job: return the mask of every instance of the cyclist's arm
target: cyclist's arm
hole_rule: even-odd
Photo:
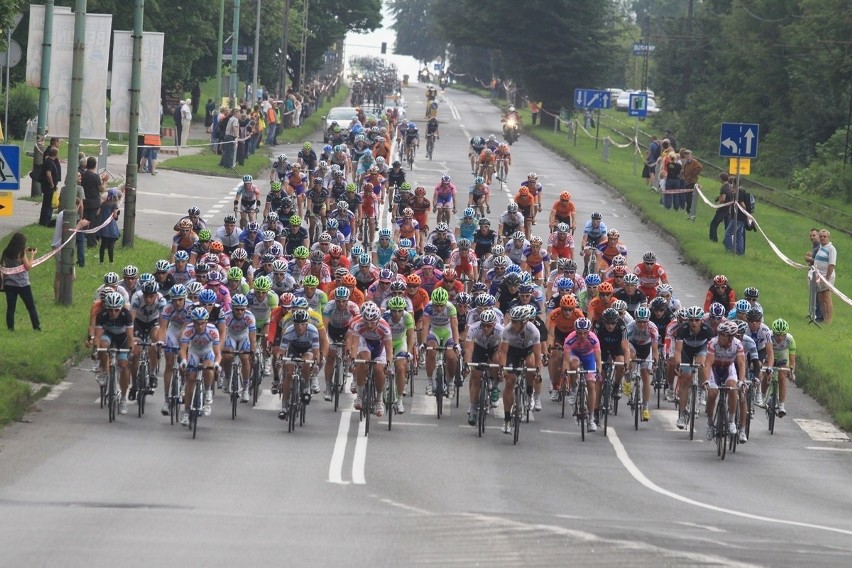
[[[453,340],[456,345],[460,345],[459,340],[458,324],[458,320],[457,316],[453,316],[450,320],[451,331]]]
[[[507,341],[501,341],[498,350],[497,355],[497,359],[498,363],[501,367],[505,366],[507,357],[508,345]]]
[[[768,367],[774,367],[774,351],[772,345],[771,340],[767,340],[766,345],[766,359]]]

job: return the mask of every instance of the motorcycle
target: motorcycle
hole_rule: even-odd
[[[507,143],[511,145],[518,140],[519,136],[519,127],[517,121],[514,117],[509,117],[503,127],[503,135]]]

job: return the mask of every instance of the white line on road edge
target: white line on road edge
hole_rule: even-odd
[[[342,411],[340,421],[338,432],[329,468],[328,479],[329,482],[339,484],[348,484],[349,482],[343,480],[342,477],[343,464],[351,421],[350,419],[352,411]]]
[[[813,441],[820,442],[849,442],[850,438],[846,433],[840,430],[830,422],[820,420],[800,419],[794,419],[794,422],[800,426],[809,436]]]
[[[806,449],[811,450],[833,451],[840,452],[852,452],[852,448],[843,448],[831,447],[811,446],[807,446]]]
[[[719,533],[723,533],[727,532],[726,530],[716,527],[708,525],[703,525],[695,523],[689,522],[677,522],[677,524],[684,526],[698,528],[706,530],[710,532]]]
[[[763,522],[773,523],[832,532],[852,536],[852,531],[826,526],[809,523],[774,518],[728,509],[705,503],[686,497],[660,487],[650,480],[641,472],[628,455],[625,448],[619,439],[614,428],[609,428],[607,438],[614,448],[616,456],[634,479],[647,488],[662,495],[682,502],[691,505],[717,512]]]
[[[352,468],[352,483],[357,484],[366,484],[365,475],[365,466],[368,438],[365,434],[366,420],[361,420],[359,425]]]
[[[51,388],[50,392],[42,399],[45,401],[51,401],[56,399],[66,390],[71,387],[73,383],[67,381],[63,381]],[[98,398],[98,403],[100,400]]]

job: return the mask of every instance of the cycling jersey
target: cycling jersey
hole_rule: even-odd
[[[527,264],[532,275],[540,274],[544,269],[544,263],[549,263],[551,259],[549,254],[540,247],[530,247],[523,248],[522,257]]]
[[[566,233],[564,238],[560,240],[558,232],[553,232],[548,238],[548,246],[556,258],[572,258],[572,251],[575,244],[573,236]]]
[[[460,273],[468,273],[475,274],[478,269],[478,259],[473,251],[468,250],[467,254],[463,255],[459,249],[456,249],[451,252],[449,257],[448,266],[455,269]]]
[[[249,309],[254,316],[256,321],[257,327],[261,328],[269,322],[271,311],[278,306],[279,300],[278,296],[272,291],[267,292],[265,297],[261,298],[256,291],[251,291],[247,296],[249,303]]]
[[[622,300],[627,303],[627,312],[633,317],[635,317],[635,310],[643,304],[647,304],[648,300],[644,293],[637,288],[633,294],[628,294],[625,289],[621,288],[615,292],[614,299]]]
[[[300,334],[296,329],[296,325],[292,323],[286,327],[281,335],[279,346],[283,349],[287,350],[289,356],[301,355],[310,350],[318,350],[320,346],[319,337],[319,333],[316,327],[310,323],[306,324],[304,332]]]
[[[407,340],[408,336],[408,331],[416,329],[413,314],[406,312],[402,312],[402,316],[398,321],[394,321],[391,311],[386,311],[383,316],[384,320],[390,328],[392,337],[393,352],[398,356],[403,356],[408,352],[409,348]]]
[[[155,301],[151,305],[145,302],[143,293],[140,291],[134,294],[130,302],[130,306],[135,316],[134,321],[144,324],[155,324],[159,322],[160,315],[165,308],[167,303],[164,297],[158,293]]]
[[[118,336],[126,335],[127,331],[133,327],[133,319],[129,310],[124,306],[114,318],[110,316],[109,312],[105,309],[100,312],[96,318],[95,323],[95,327],[103,330],[103,332],[108,338],[122,340]]]
[[[656,295],[656,285],[667,280],[666,272],[660,264],[656,263],[649,267],[643,263],[635,265],[633,272],[640,279],[639,289],[647,296],[648,300],[652,300]]]
[[[754,339],[759,351],[763,352],[766,348],[767,344],[772,342],[772,334],[768,326],[761,322],[756,332],[749,329],[749,334]]]
[[[513,239],[505,245],[505,255],[509,257],[513,263],[519,266],[523,264],[525,257],[525,251],[530,248],[530,244],[528,240],[524,239],[523,243],[519,244]]]
[[[188,362],[190,367],[199,367],[202,361],[214,361],[214,355],[213,348],[219,345],[220,341],[219,333],[214,324],[207,323],[203,331],[197,331],[194,325],[188,325],[182,333],[180,341],[182,345],[188,345]]]
[[[647,358],[651,351],[651,347],[657,343],[658,339],[658,332],[657,327],[649,322],[642,329],[635,320],[627,326],[627,338],[636,351],[636,355],[638,359],[643,359]]]
[[[225,226],[218,228],[214,238],[223,245],[224,251],[229,254],[238,247],[240,242],[239,237],[239,232],[232,226],[230,234]]]
[[[788,363],[790,354],[796,355],[796,344],[792,335],[788,333],[782,335],[782,339],[780,341],[776,341],[776,335],[772,334],[771,341],[776,366],[783,366]]]
[[[528,349],[541,342],[540,334],[535,325],[530,322],[525,322],[520,331],[515,331],[513,323],[505,327],[501,335],[501,342],[507,343],[509,347],[519,349]]]
[[[552,210],[555,214],[555,218],[557,222],[562,222],[569,223],[572,215],[576,212],[576,208],[573,202],[570,201],[566,203],[561,200],[557,200],[553,205]]]
[[[469,194],[476,199],[489,195],[490,193],[489,187],[485,184],[478,185],[474,184],[470,188]]]
[[[279,296],[284,293],[293,291],[297,284],[296,279],[290,274],[286,272],[282,273],[273,273],[272,278],[272,286],[271,291],[272,291]]]
[[[479,321],[472,323],[467,335],[467,341],[472,341],[474,346],[489,350],[496,349],[502,341],[505,330],[504,326],[498,321],[493,328],[492,333],[487,334],[481,326]],[[483,361],[475,361],[478,362],[485,362]]]
[[[241,317],[237,318],[233,312],[226,314],[224,320],[224,324],[227,332],[225,341],[224,350],[232,352],[247,352],[251,350],[251,345],[249,336],[251,332],[256,332],[256,320],[250,311],[244,311]]]
[[[503,236],[509,236],[519,229],[524,219],[520,212],[510,213],[507,211],[500,216],[500,223],[503,227]]]
[[[574,358],[578,358],[582,360],[586,371],[594,371],[594,359],[591,359],[592,363],[591,368],[587,365],[591,355],[601,351],[600,341],[594,332],[590,332],[585,337],[581,337],[575,330],[566,339],[563,345],[563,349],[571,354]]]
[[[235,207],[237,201],[242,206],[247,208],[256,206],[261,198],[260,189],[257,185],[251,184],[245,184],[240,186],[235,195]]]
[[[478,224],[475,219],[471,218],[469,222],[463,219],[458,223],[459,235],[459,239],[463,238],[469,240],[473,240],[474,235],[478,228]]]
[[[398,246],[392,240],[385,248],[378,244],[374,249],[377,257],[377,264],[380,266],[385,266],[388,262],[392,260],[394,255],[398,249]],[[401,237],[405,239],[409,237]]]
[[[584,317],[582,310],[575,308],[571,310],[566,315],[561,308],[556,308],[549,314],[547,319],[548,325],[553,325],[556,332],[556,337],[562,336],[562,341],[574,328],[574,324],[577,319]]]
[[[736,338],[731,338],[728,347],[722,347],[719,343],[719,338],[715,337],[708,342],[707,351],[708,355],[713,355],[713,362],[710,383],[711,387],[716,386],[718,378],[721,381],[739,378],[734,364],[738,356],[744,354],[744,349],[740,340]]]
[[[437,205],[447,204],[450,200],[450,199],[455,197],[456,193],[456,188],[454,184],[441,182],[435,186],[434,190],[437,198]]]
[[[712,329],[706,323],[702,322],[700,327],[697,333],[693,333],[690,328],[688,322],[682,322],[677,328],[674,335],[675,339],[683,342],[684,348],[696,352],[706,351],[706,345],[715,335]]]
[[[601,221],[597,227],[594,227],[592,219],[586,222],[586,223],[583,231],[589,245],[596,245],[601,238],[606,235],[607,231],[605,223]]]
[[[383,343],[386,339],[392,338],[392,334],[389,324],[383,319],[379,319],[377,325],[371,329],[368,326],[368,322],[362,318],[358,318],[351,323],[350,332],[360,337],[369,343]]]

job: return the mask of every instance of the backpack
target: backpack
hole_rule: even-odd
[[[749,213],[753,214],[755,212],[756,208],[756,199],[753,193],[747,193],[748,201],[747,199],[748,204],[748,208]]]

